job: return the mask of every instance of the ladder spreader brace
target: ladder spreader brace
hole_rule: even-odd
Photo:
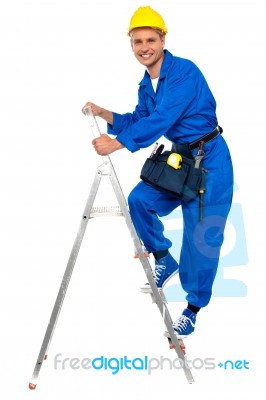
[[[78,255],[86,229],[89,219],[100,216],[124,216],[125,220],[133,241],[136,253],[142,265],[152,291],[151,296],[153,302],[157,304],[169,335],[169,341],[170,347],[175,349],[177,355],[181,366],[186,376],[188,383],[193,383],[194,381],[192,374],[187,362],[184,350],[185,346],[182,340],[176,337],[172,324],[172,319],[167,306],[167,302],[162,291],[158,289],[154,280],[150,263],[144,251],[143,246],[137,234],[130,216],[126,200],[109,156],[102,156],[103,162],[96,170],[95,176],[79,227],[60,286],[41,347],[29,386],[32,390],[36,388],[39,375],[43,362],[47,357],[48,351],[62,306]],[[115,193],[119,206],[113,207],[93,207],[97,193],[102,177],[109,177]],[[88,118],[91,129],[94,137],[99,137],[100,131],[97,122],[92,112],[91,107],[87,107],[84,112]]]

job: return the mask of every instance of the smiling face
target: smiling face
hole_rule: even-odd
[[[149,28],[137,28],[132,31],[131,37],[131,45],[135,56],[140,63],[146,67],[151,77],[152,78],[156,78],[160,75],[160,70],[164,55],[165,36],[159,34],[155,29]]]

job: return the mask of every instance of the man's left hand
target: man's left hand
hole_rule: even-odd
[[[101,134],[101,136],[97,138],[96,138],[92,141],[92,145],[93,145],[97,154],[104,156],[108,155],[115,151],[124,147],[117,139],[113,139],[111,138],[106,134]]]

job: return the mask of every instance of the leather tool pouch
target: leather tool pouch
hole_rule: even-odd
[[[205,191],[205,170],[201,167],[201,162],[197,165],[195,160],[188,145],[173,145],[172,150],[163,152],[147,159],[144,164],[141,171],[140,178],[147,183],[158,189],[172,194],[185,201],[194,200],[201,190]],[[174,166],[169,165],[169,161],[176,156],[168,157],[173,154],[181,156],[181,160],[178,167],[176,163]]]

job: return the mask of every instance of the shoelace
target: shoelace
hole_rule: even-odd
[[[190,319],[187,317],[183,315],[181,315],[179,319],[175,322],[173,324],[173,328],[177,330],[184,330],[186,329],[188,324],[190,323]]]
[[[158,284],[162,271],[162,270],[166,269],[166,266],[162,265],[156,265],[155,270],[153,272],[153,276],[156,283],[157,284]]]

